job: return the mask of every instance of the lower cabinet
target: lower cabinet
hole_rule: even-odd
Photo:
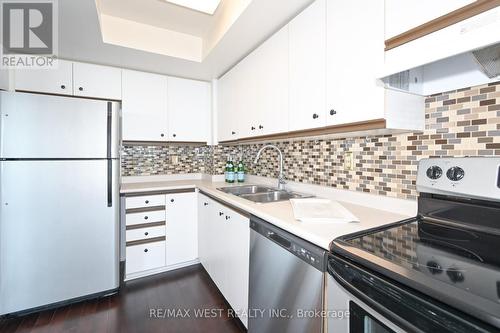
[[[166,251],[166,265],[169,266],[198,259],[198,235],[197,212],[197,192],[189,192],[187,193],[166,194],[166,232],[167,236]]]
[[[171,193],[148,195],[130,196],[125,198],[126,248],[126,279],[134,278],[156,273],[191,263],[198,258],[198,234],[197,211],[197,194],[194,190],[190,192]]]
[[[230,305],[237,314],[246,313],[248,308],[249,264],[249,243],[250,237],[249,218],[202,194],[199,194],[198,203],[199,247],[200,261]],[[246,327],[249,320],[245,314],[239,317]]]

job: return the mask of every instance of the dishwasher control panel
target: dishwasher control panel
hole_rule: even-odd
[[[252,215],[250,223],[250,228],[254,231],[258,233],[294,255],[310,265],[323,272],[326,270],[326,251],[323,249],[277,227]]]
[[[292,244],[291,249],[292,253],[293,252],[299,257],[310,264],[310,265],[314,266],[319,269],[322,269],[323,258],[318,254],[312,252],[305,248],[301,246],[296,244]]]

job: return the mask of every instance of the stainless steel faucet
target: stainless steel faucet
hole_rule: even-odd
[[[269,144],[262,147],[258,152],[254,161],[254,164],[258,164],[257,163],[263,150],[267,148],[271,148],[277,150],[279,154],[279,166],[278,185],[278,189],[280,190],[284,190],[286,182],[285,179],[283,172],[283,155],[281,151],[277,146]]]

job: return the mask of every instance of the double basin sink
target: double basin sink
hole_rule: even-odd
[[[300,198],[313,197],[310,195],[276,189],[271,187],[255,185],[244,185],[242,186],[236,186],[217,188],[221,191],[227,193],[258,203],[263,203],[276,202],[288,200],[294,198]]]

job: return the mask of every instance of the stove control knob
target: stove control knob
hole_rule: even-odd
[[[446,174],[448,178],[449,179],[453,181],[459,181],[463,179],[465,174],[464,170],[461,168],[457,166],[449,168]]]
[[[442,173],[442,169],[438,166],[432,166],[428,168],[426,173],[428,178],[435,180],[441,177]]]
[[[446,271],[448,276],[453,283],[459,283],[464,281],[465,279],[464,275],[462,271],[456,268],[451,268]]]
[[[437,262],[433,261],[428,261],[426,264],[430,273],[433,275],[439,274],[443,272],[442,268]]]

